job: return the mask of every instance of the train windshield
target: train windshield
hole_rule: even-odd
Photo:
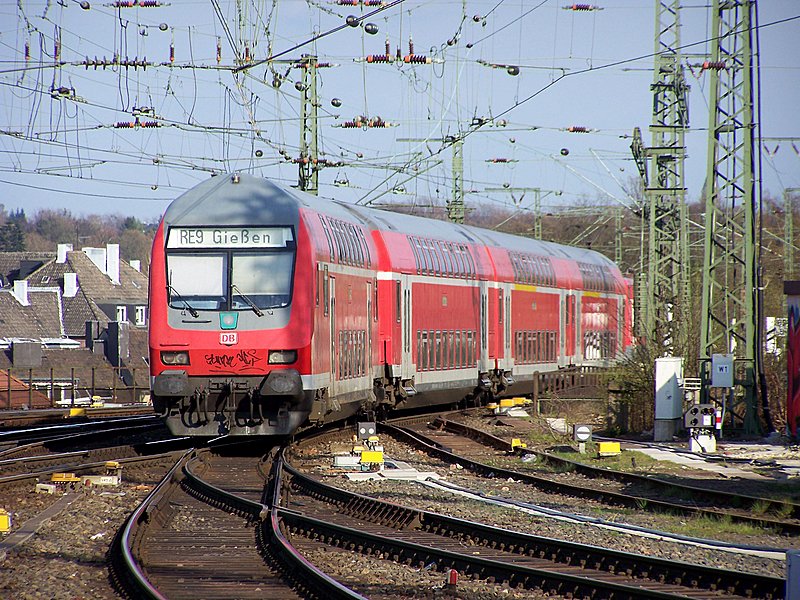
[[[189,254],[168,254],[168,283],[169,303],[170,307],[185,309],[221,310],[225,308],[228,284],[227,280],[226,255],[217,253]]]
[[[290,303],[293,274],[294,252],[290,250],[253,253],[232,251],[225,252],[169,253],[167,258],[169,305],[174,308],[193,310],[248,310],[287,307]]]
[[[231,310],[250,310],[254,305],[260,309],[278,308],[288,306],[290,302],[293,266],[294,252],[275,252],[271,253],[247,254],[233,253],[231,275],[232,287]]]

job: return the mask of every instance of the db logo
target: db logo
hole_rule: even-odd
[[[220,332],[220,343],[224,345],[234,345],[238,343],[238,332]]]

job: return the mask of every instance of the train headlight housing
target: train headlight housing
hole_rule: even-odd
[[[268,364],[291,364],[297,361],[297,350],[270,350],[268,357]]]
[[[161,351],[161,360],[164,365],[190,365],[188,352],[184,351]]]

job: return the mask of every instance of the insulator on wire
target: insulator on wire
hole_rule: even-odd
[[[24,48],[24,52],[25,60],[28,61],[30,60],[30,43],[26,40]]]
[[[390,54],[378,55],[370,55],[366,56],[366,62],[371,63],[390,63],[394,61],[394,58]]]
[[[499,163],[513,163],[518,162],[518,160],[505,157],[495,157],[497,158],[486,159],[485,163],[486,162],[498,164]]]
[[[222,53],[221,40],[218,36],[217,38],[216,51],[216,60],[217,64],[221,64],[221,55]]]
[[[124,129],[131,128],[157,128],[162,126],[160,122],[152,120],[148,121],[141,121],[137,118],[133,121],[122,121],[114,123],[114,128],[120,128]]]
[[[385,4],[384,0],[362,0],[362,4],[366,7],[378,7],[385,6]]]
[[[587,127],[583,126],[570,126],[566,128],[566,131],[574,133],[587,133],[591,131],[591,129]]]
[[[175,51],[174,44],[172,43],[170,44],[169,53],[169,57],[170,63],[174,63],[175,59]]]
[[[723,70],[727,67],[724,61],[704,61],[701,66],[702,70]]]
[[[408,54],[412,56],[415,54],[414,51],[414,47],[413,38],[409,36],[409,40],[408,44],[409,50]]]
[[[245,49],[244,60],[248,64],[251,60],[250,50],[249,45],[245,45]]]
[[[602,7],[594,5],[582,3],[573,3],[575,4],[563,6],[563,10],[582,11],[591,11],[602,10]]]
[[[391,55],[391,46],[389,38],[388,39],[388,35],[387,38],[385,42],[385,54],[387,55]]]
[[[341,6],[358,6],[359,2],[359,0],[337,0],[336,4],[340,5]]]
[[[136,7],[149,8],[168,6],[169,4],[162,3],[158,0],[114,0],[116,1],[108,5],[114,8],[132,8]]]
[[[409,54],[402,58],[405,63],[416,64],[432,64],[432,59],[425,55],[413,55]]]

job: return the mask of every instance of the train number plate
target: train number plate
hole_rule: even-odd
[[[234,345],[238,343],[238,332],[220,332],[220,343],[224,345]]]

